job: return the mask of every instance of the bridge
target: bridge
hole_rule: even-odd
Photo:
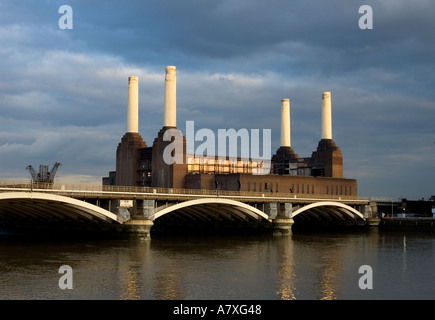
[[[270,231],[285,234],[290,233],[293,225],[319,225],[352,226],[367,225],[372,215],[369,198],[345,196],[306,195],[299,194],[224,191],[218,190],[174,189],[110,186],[1,182],[0,187],[0,230],[43,230],[48,229],[63,232],[69,231],[78,232],[88,231],[95,232],[108,231],[139,234],[149,238],[152,231],[158,232],[162,230],[185,231],[193,229],[206,231],[223,229],[240,230]]]

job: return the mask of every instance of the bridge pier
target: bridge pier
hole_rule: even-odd
[[[292,226],[295,221],[291,218],[277,218],[272,221],[272,229],[274,234],[285,235],[291,234]]]
[[[276,203],[265,203],[264,206],[264,212],[268,215],[270,219],[274,219],[277,217],[278,213],[278,204]]]
[[[130,200],[112,199],[102,199],[97,204],[101,207],[117,215],[122,224],[118,227],[118,232],[134,235],[146,238],[150,238],[150,229],[154,224],[152,220],[154,216],[155,208],[154,209],[155,201],[153,200],[148,200],[134,199]]]
[[[378,216],[378,210],[377,203],[372,201],[367,205],[366,205],[361,206],[365,209],[363,214],[366,219],[366,224],[369,226],[373,226],[378,227],[380,223],[381,219]]]
[[[154,218],[155,210],[155,200],[136,200],[136,216],[152,220]]]
[[[373,217],[377,216],[378,212],[378,207],[376,202],[372,201],[369,204],[370,211],[371,213],[371,217]]]
[[[150,239],[150,232],[151,228],[154,224],[152,220],[146,219],[132,219],[127,221],[122,224],[122,232],[125,233],[130,234],[148,239]]]
[[[129,201],[129,219],[123,223],[123,232],[148,239],[150,236],[150,232],[151,228],[154,224],[152,220],[154,218],[155,206],[155,200],[149,200],[135,199]],[[122,203],[121,205],[118,210],[122,210]]]
[[[130,219],[138,218],[153,219],[155,211],[155,200],[147,200],[135,199],[131,200],[109,199],[102,199],[97,202],[97,206],[98,206],[117,215],[122,220],[126,221]]]
[[[290,218],[292,215],[292,208],[293,208],[291,203],[265,203],[264,206],[264,212],[268,215],[270,219],[283,218]]]
[[[294,222],[292,218],[292,203],[265,203],[264,210],[267,215],[272,219],[272,224],[271,228],[272,228],[274,234],[287,235],[291,233],[292,226]]]

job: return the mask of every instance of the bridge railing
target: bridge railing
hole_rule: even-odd
[[[264,192],[242,191],[212,190],[204,189],[190,189],[168,188],[141,187],[127,186],[99,185],[67,184],[33,183],[23,182],[0,182],[0,188],[27,190],[35,190],[42,191],[46,190],[51,192],[56,191],[60,193],[73,192],[115,193],[156,194],[181,195],[194,195],[240,197],[265,198],[308,198],[325,199],[348,200],[357,200],[368,201],[370,197],[361,197],[350,195],[330,195],[310,193],[297,193]]]
[[[402,199],[400,198],[382,197],[375,197],[371,196],[370,198],[370,202],[371,201],[379,203],[393,203],[402,202]]]

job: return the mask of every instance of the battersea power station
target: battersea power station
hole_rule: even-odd
[[[321,138],[315,151],[308,157],[303,158],[296,154],[291,145],[290,114],[290,99],[281,99],[281,133],[280,146],[269,160],[240,157],[224,157],[190,153],[186,143],[186,138],[177,127],[176,118],[176,66],[166,66],[164,101],[164,114],[163,125],[151,145],[147,145],[138,132],[138,117],[139,111],[138,96],[138,77],[130,76],[128,82],[127,129],[116,150],[116,170],[110,172],[108,177],[103,177],[103,185],[129,186],[163,188],[200,189],[271,193],[282,193],[300,195],[357,196],[357,180],[343,178],[343,157],[340,149],[332,139],[331,92],[322,93],[321,110]]]

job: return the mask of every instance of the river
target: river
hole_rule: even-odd
[[[0,239],[0,300],[92,299],[103,300],[141,299],[154,300],[191,300],[214,299],[231,300],[235,299],[250,300],[314,300],[329,299],[348,300],[435,299],[435,234],[383,231],[373,227],[364,231],[294,233],[288,236],[257,235],[157,236],[149,240],[133,239],[37,239],[4,237]],[[72,269],[59,273],[60,266],[66,266]],[[72,288],[61,289],[60,283],[69,284]]]

